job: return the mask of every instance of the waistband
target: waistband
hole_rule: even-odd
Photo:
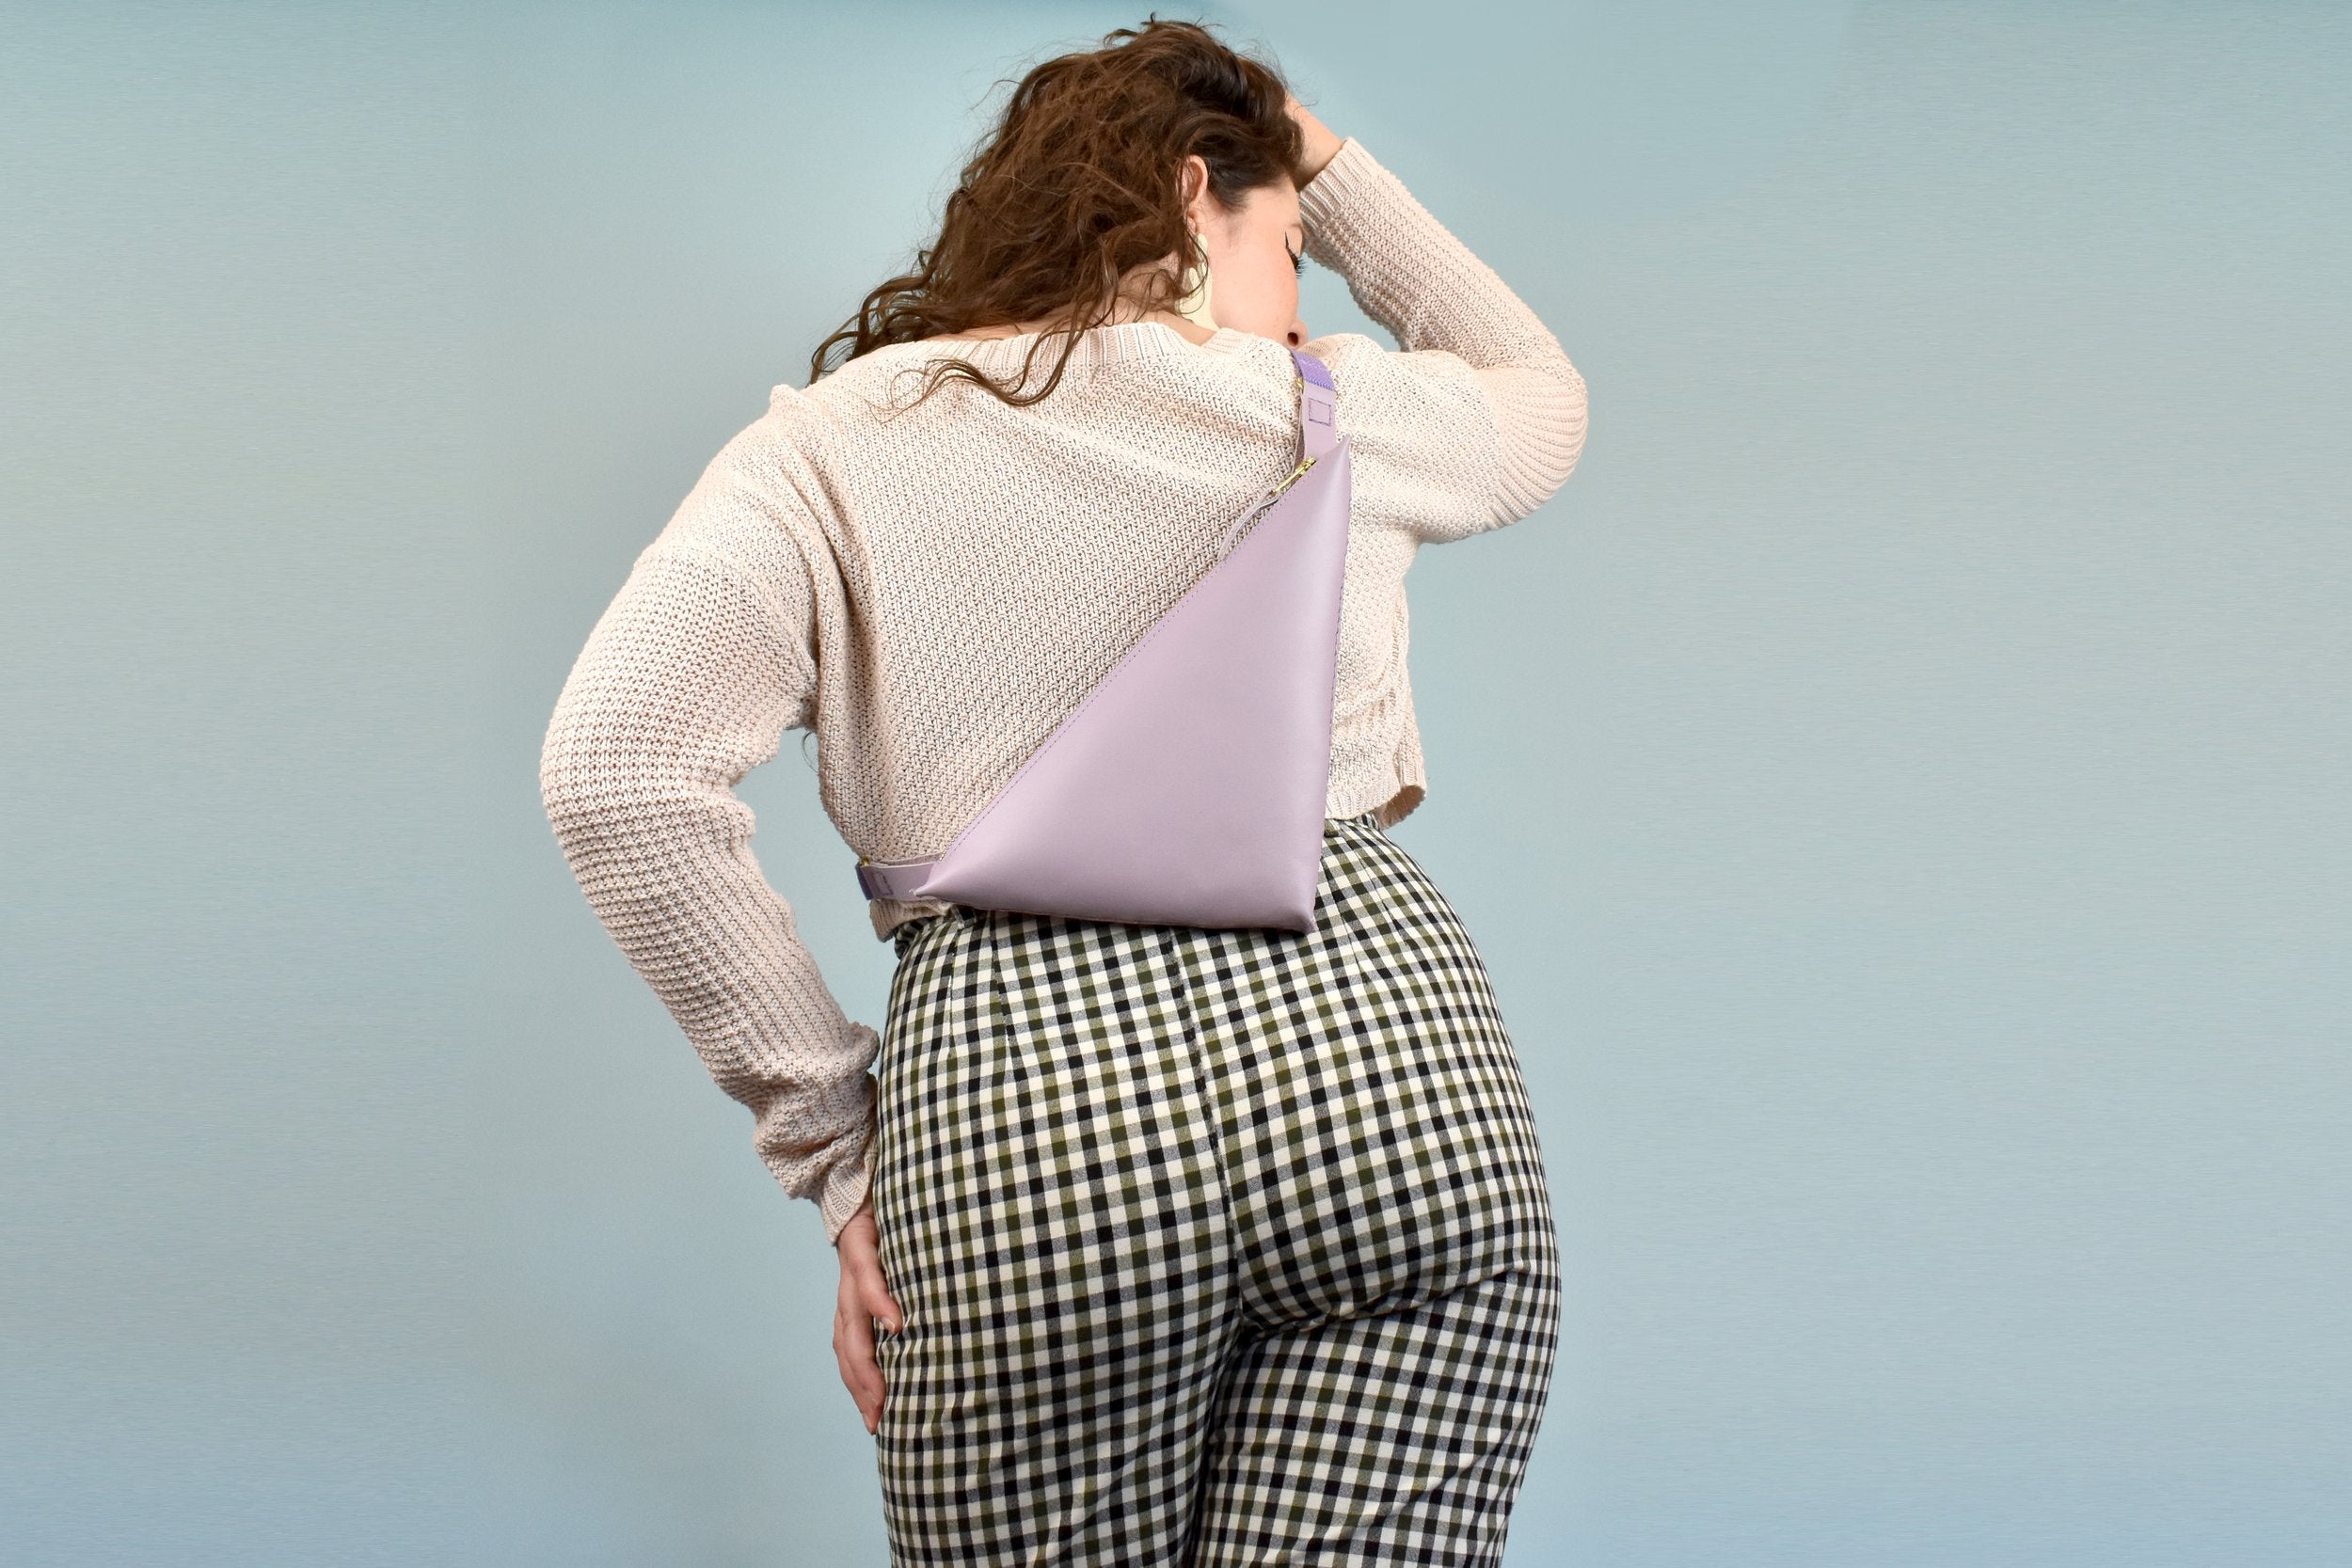
[[[961,914],[967,912],[964,906],[951,905],[946,912],[933,911],[917,914],[890,928],[889,937],[898,956],[903,958],[915,939],[947,913]],[[1326,832],[1338,828],[1367,830],[1386,836],[1387,831],[1381,820],[1380,808],[1374,809],[1347,818],[1326,818]],[[860,865],[861,881],[869,866]]]

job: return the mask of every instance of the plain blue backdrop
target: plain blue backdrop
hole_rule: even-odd
[[[1515,1568],[2317,1568],[2352,1561],[2352,544],[2346,504],[2351,12],[2326,3],[1267,1],[1211,14],[1273,51],[1335,129],[1357,135],[1545,316],[1591,383],[1590,446],[1562,494],[1517,527],[1422,554],[1409,585],[1430,800],[1397,833],[1456,903],[1490,964],[1534,1092],[1566,1251],[1565,1345],[1510,1547]],[[0,1562],[708,1568],[886,1562],[872,1453],[827,1344],[835,1273],[812,1207],[786,1199],[750,1152],[750,1128],[590,914],[539,812],[536,754],[554,694],[596,616],[708,459],[930,228],[1000,79],[1142,16],[1096,5],[9,4],[0,48],[0,515],[6,515],[6,1052],[0,1069]],[[890,973],[792,736],[746,784],[762,860],[852,1016],[878,1023]],[[1310,326],[1366,330],[1336,277],[1310,271]]]

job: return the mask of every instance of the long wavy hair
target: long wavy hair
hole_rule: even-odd
[[[942,356],[924,379],[917,404],[952,377],[971,380],[1014,407],[1040,402],[1057,388],[1082,332],[1110,320],[1129,272],[1173,256],[1189,257],[1189,228],[1179,175],[1188,155],[1200,154],[1208,168],[1208,192],[1225,212],[1239,210],[1253,190],[1299,178],[1304,138],[1286,106],[1288,88],[1275,68],[1226,46],[1201,25],[1153,17],[1138,29],[1116,28],[1095,51],[1063,55],[1035,67],[1020,82],[946,200],[938,237],[916,254],[914,269],[873,288],[848,324],[819,343],[811,358],[810,380],[877,348],[983,327],[1048,320],[1014,378],[1001,384],[959,356]],[[1137,302],[1145,309],[1170,309],[1183,293],[1182,273],[1157,267],[1145,276]],[[1024,393],[1041,347],[1057,340],[1063,346],[1043,384]]]

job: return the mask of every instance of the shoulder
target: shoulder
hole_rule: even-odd
[[[1303,352],[1319,358],[1336,376],[1344,369],[1359,369],[1389,352],[1364,333],[1342,332],[1315,338],[1304,345]]]
[[[666,524],[642,552],[639,563],[680,554],[726,566],[735,577],[757,586],[805,578],[825,553],[828,528],[835,509],[836,442],[823,405],[794,388],[771,388],[767,410],[739,429],[710,456]]]
[[[893,404],[904,403],[932,362],[947,351],[945,345],[916,343],[884,345],[838,366],[804,388],[780,385],[771,389],[770,413],[782,426],[810,434],[836,435],[888,417]]]
[[[1431,437],[1446,441],[1475,441],[1493,420],[1487,394],[1476,369],[1454,354],[1439,350],[1403,351],[1391,349],[1363,333],[1339,333],[1311,341],[1304,351],[1321,358],[1331,373],[1342,429],[1369,435],[1374,431],[1392,434],[1403,427],[1426,427]]]
[[[1406,381],[1452,380],[1473,377],[1476,370],[1458,356],[1442,350],[1424,349],[1407,352],[1390,348],[1365,333],[1343,332],[1318,338],[1306,344],[1304,351],[1323,360],[1343,393],[1347,376],[1367,384],[1385,385]]]

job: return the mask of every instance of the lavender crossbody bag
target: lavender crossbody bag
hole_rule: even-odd
[[[1229,530],[1225,552],[1106,674],[941,856],[923,862],[858,863],[859,882],[868,897],[926,897],[983,909],[1131,923],[1313,931],[1328,775],[1340,613],[1352,493],[1348,444],[1335,433],[1335,385],[1320,360],[1294,350],[1300,404],[1301,460],[1269,503],[1256,504]]]

